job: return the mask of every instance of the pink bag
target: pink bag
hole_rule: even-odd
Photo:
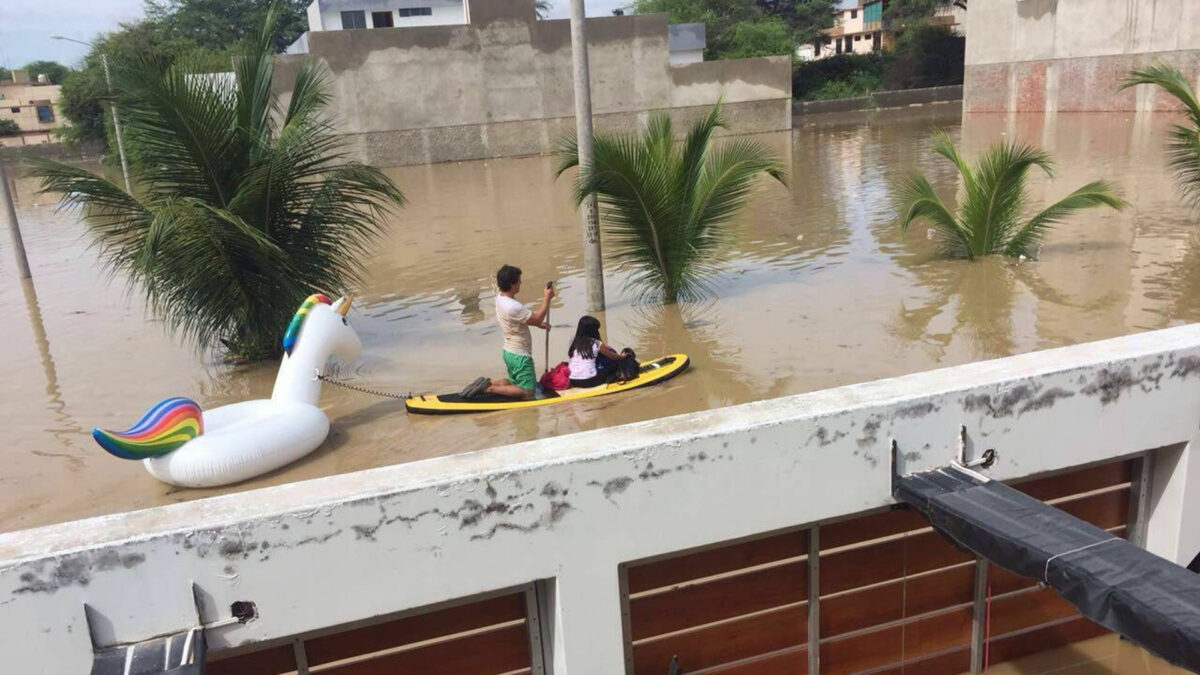
[[[561,362],[556,366],[547,371],[540,379],[540,383],[545,389],[559,391],[567,389],[571,386],[569,376],[569,368],[567,362]]]

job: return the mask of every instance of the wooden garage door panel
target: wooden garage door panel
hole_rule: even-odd
[[[331,668],[321,671],[323,675],[395,675],[406,673],[425,675],[493,675],[530,668],[530,660],[528,636],[525,625],[521,624],[475,634]]]
[[[705,675],[808,675],[807,651],[804,647],[742,662],[728,666],[705,671]]]
[[[680,666],[685,672],[728,663],[804,644],[807,638],[807,605],[778,610],[634,644],[632,651],[637,675],[661,675],[665,673],[672,656],[678,654]]]
[[[1101,465],[1054,476],[1013,483],[1013,487],[1039,500],[1046,501],[1130,482],[1132,478],[1132,460]]]
[[[1056,648],[1109,633],[1106,628],[1083,617],[1073,620],[1041,628],[1014,636],[995,638],[990,641],[989,651],[990,663],[998,663]]]
[[[517,593],[468,604],[430,612],[306,640],[305,647],[308,663],[312,666],[371,653],[525,618],[524,594]]]
[[[296,670],[293,644],[287,644],[225,659],[210,662],[206,664],[208,675],[275,675],[291,672]]]
[[[630,600],[630,610],[632,639],[637,640],[793,603],[806,601],[807,597],[807,561],[800,561],[707,582]]]
[[[1046,589],[1031,591],[991,600],[991,634],[999,635],[1077,615],[1077,610],[1052,589]]]
[[[627,583],[629,592],[634,594],[644,591],[804,555],[807,551],[807,530],[782,534],[642,564],[630,565],[627,570]]]

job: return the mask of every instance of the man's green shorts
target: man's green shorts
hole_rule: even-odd
[[[513,384],[528,391],[534,391],[536,384],[536,379],[534,362],[531,356],[512,353],[503,349],[503,359],[506,366],[508,379]]]

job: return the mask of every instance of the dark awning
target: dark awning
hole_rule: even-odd
[[[206,644],[203,628],[198,627],[175,635],[156,638],[133,644],[110,647],[95,653],[91,675],[204,675]]]
[[[1200,670],[1200,576],[1079,519],[1012,488],[953,465],[944,469],[897,478],[895,496],[915,507],[927,517],[934,528],[960,546],[1013,573],[1047,583],[1088,618],[1124,636],[1170,662],[1194,671]]]

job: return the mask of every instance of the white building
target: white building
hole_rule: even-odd
[[[668,28],[669,64],[674,65],[702,62],[704,58],[704,50],[706,46],[706,25],[701,22],[696,23],[670,24]]]
[[[468,4],[462,0],[313,0],[307,11],[310,31],[380,28],[464,24],[470,23]]]

